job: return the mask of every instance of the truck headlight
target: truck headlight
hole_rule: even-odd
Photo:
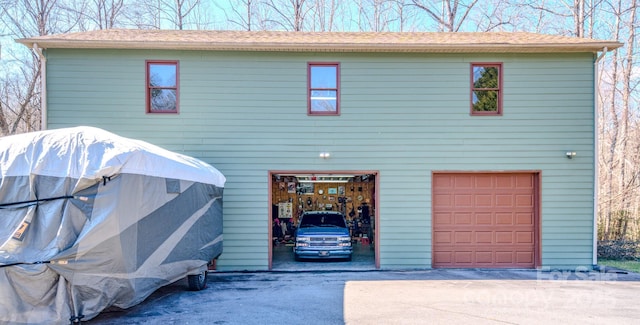
[[[338,246],[345,247],[351,246],[351,238],[349,237],[342,237],[338,239]]]
[[[309,246],[310,237],[296,237],[296,246],[302,247],[306,247]]]

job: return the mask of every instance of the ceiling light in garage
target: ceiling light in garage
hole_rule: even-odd
[[[304,182],[323,183],[346,183],[352,180],[355,175],[295,175],[298,181],[302,183]]]

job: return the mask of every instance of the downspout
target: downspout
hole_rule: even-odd
[[[38,47],[37,43],[33,43],[33,49],[40,58],[41,72],[41,130],[46,130],[47,128],[47,84],[46,80],[47,76],[46,71],[46,58],[43,53],[41,48]]]
[[[597,248],[598,222],[599,176],[598,155],[599,143],[598,139],[599,125],[599,118],[598,114],[600,110],[599,107],[599,76],[598,65],[601,60],[608,52],[608,48],[604,47],[601,54],[596,59],[594,63],[594,183],[594,193],[593,197],[594,201],[593,206],[593,236],[592,261],[593,267],[597,267]]]

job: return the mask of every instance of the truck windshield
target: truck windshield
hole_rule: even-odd
[[[309,214],[302,217],[300,228],[311,227],[338,227],[345,228],[346,226],[344,220],[341,215],[333,214],[328,214],[324,215],[316,214]]]

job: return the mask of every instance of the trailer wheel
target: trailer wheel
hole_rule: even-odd
[[[188,275],[187,278],[189,290],[194,291],[198,291],[202,290],[206,288],[207,280],[207,271],[205,270],[206,271],[202,271],[198,274],[194,275]]]

